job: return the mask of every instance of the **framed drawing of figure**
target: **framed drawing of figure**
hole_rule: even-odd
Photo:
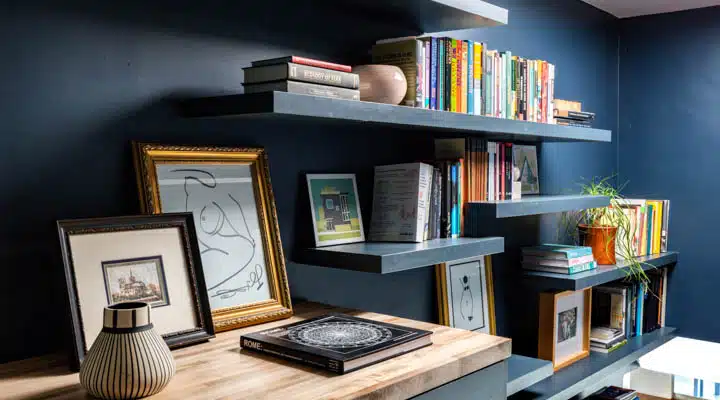
[[[173,146],[134,143],[135,163],[142,207],[146,213],[191,212],[194,217],[215,331],[223,331],[289,317],[293,314],[277,217],[266,157],[264,149]]]
[[[436,265],[436,278],[440,324],[457,328],[482,332],[492,335],[496,334],[491,256],[485,256],[480,258],[463,260]]]
[[[590,333],[590,319],[592,295],[592,287],[577,291],[569,291],[540,293],[539,302],[539,318],[538,357],[553,362],[553,366],[556,371],[569,365],[589,355]]]

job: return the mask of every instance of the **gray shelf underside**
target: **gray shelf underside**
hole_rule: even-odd
[[[337,99],[281,92],[268,92],[266,93],[242,94],[200,98],[183,101],[179,105],[181,113],[187,117],[213,117],[274,118],[294,120],[311,120],[316,122],[373,124],[409,128],[476,135],[492,140],[531,142],[611,142],[611,131],[590,128],[574,127],[488,117],[375,103]]]
[[[546,195],[534,196],[530,195],[517,200],[508,200],[488,202],[476,202],[470,203],[470,213],[479,218],[504,218],[544,214],[578,210],[602,207],[609,205],[609,198],[605,196],[573,195]]]
[[[392,273],[457,260],[485,255],[500,253],[504,251],[504,239],[500,237],[479,238],[436,239],[418,243],[392,243],[370,242],[303,249],[298,250],[293,261],[304,264],[383,274]]]

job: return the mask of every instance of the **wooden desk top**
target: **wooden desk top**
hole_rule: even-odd
[[[342,309],[311,303],[303,303],[295,307],[296,315],[289,319],[222,333],[210,342],[172,351],[177,363],[177,374],[166,388],[152,399],[206,399],[229,398],[268,399],[404,399],[417,395],[508,358],[511,353],[511,343],[509,339],[374,313]],[[343,312],[364,318],[433,331],[432,345],[345,375],[337,375],[272,357],[239,350],[239,335],[282,325],[331,312]],[[39,398],[46,399],[84,399],[89,397],[80,386],[77,373],[70,373],[62,357],[49,356],[0,365],[0,397],[7,399]]]

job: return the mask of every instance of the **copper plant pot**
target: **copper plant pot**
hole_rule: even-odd
[[[609,226],[590,226],[583,224],[579,224],[578,229],[581,242],[584,246],[588,246],[592,248],[592,252],[595,259],[599,265],[616,265],[615,243],[617,232],[617,227]]]

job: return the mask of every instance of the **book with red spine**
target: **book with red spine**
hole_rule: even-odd
[[[351,66],[339,64],[318,60],[297,56],[287,56],[272,59],[253,61],[251,65],[254,67],[289,63],[293,63],[311,66],[328,69],[346,72],[351,72],[352,68]]]

